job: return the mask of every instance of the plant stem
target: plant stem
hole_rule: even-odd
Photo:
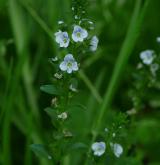
[[[80,78],[83,80],[90,90],[97,101],[98,103],[102,103],[102,99],[98,92],[91,82],[82,70],[80,70],[79,73]]]

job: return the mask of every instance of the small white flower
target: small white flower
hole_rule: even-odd
[[[93,25],[94,23],[92,21],[88,21],[89,24]]]
[[[140,53],[140,57],[142,60],[144,64],[149,65],[152,63],[155,57],[155,54],[153,50],[147,50],[145,51],[144,51]]]
[[[135,115],[137,112],[135,108],[131,108],[133,109],[128,110],[126,113],[131,116],[131,115]]]
[[[64,23],[65,22],[61,20],[57,22],[59,23],[58,24],[60,25]]]
[[[52,158],[52,156],[48,155],[48,159],[51,160]]]
[[[67,54],[69,55],[66,55],[63,62],[61,62],[60,66],[59,66],[62,71],[65,71],[70,74],[71,73],[74,71],[77,71],[78,69],[78,65],[74,58],[72,54]]]
[[[93,36],[90,43],[90,50],[92,51],[96,51],[97,49],[99,40],[98,40],[97,36]]]
[[[112,137],[115,137],[116,135],[116,133],[114,133],[113,132]]]
[[[105,128],[104,130],[105,132],[109,132],[108,128]]]
[[[78,90],[76,88],[76,86],[75,88],[73,84],[70,84],[69,89],[74,92],[78,92]]]
[[[105,153],[106,145],[104,142],[96,142],[92,144],[92,149],[94,153],[95,156],[100,156],[104,154]]]
[[[57,107],[58,105],[58,99],[56,97],[51,100],[51,105]]]
[[[157,42],[160,43],[160,37],[157,37]]]
[[[67,32],[64,32],[60,31],[55,33],[56,41],[59,45],[60,43],[60,47],[66,47],[64,48],[68,47],[70,40]]]
[[[58,61],[58,57],[57,56],[52,58],[51,57],[52,62],[54,62]]]
[[[76,42],[83,42],[84,39],[88,37],[88,33],[87,30],[84,29],[77,25],[73,27],[75,28],[74,29],[72,35],[72,39]]]
[[[74,11],[74,7],[70,8],[73,10],[71,11]]]
[[[66,112],[61,113],[59,116],[58,114],[58,118],[63,120],[67,119],[68,116]]]
[[[63,130],[63,133],[65,137],[73,137],[73,135],[70,131],[66,130]]]
[[[119,158],[123,152],[123,149],[121,145],[116,143],[115,144],[111,143],[110,142],[110,146],[113,151],[115,156]]]
[[[78,19],[79,18],[76,14],[75,17],[75,19]]]

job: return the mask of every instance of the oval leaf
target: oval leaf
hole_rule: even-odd
[[[40,88],[40,90],[48,94],[55,95],[61,95],[62,93],[62,91],[60,90],[61,89],[53,85],[42,85]]]
[[[31,149],[38,157],[42,157],[48,159],[52,159],[52,156],[50,155],[42,144],[34,144],[30,145]]]

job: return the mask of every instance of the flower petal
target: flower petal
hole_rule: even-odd
[[[83,29],[81,34],[83,39],[87,38],[88,36],[88,34],[87,30]]]
[[[100,156],[105,153],[106,145],[104,142],[97,142],[93,143],[91,148],[92,148],[93,151],[95,156]]]
[[[71,74],[72,72],[72,68],[68,67],[67,69],[67,73]]]
[[[64,61],[73,61],[74,59],[73,55],[71,54],[67,54],[64,59]]]
[[[111,143],[110,144],[110,145],[113,151],[115,156],[119,158],[123,152],[123,149],[121,145],[116,143],[115,144]]]
[[[62,71],[66,71],[67,69],[67,64],[64,60],[60,65],[61,66],[59,66]]]
[[[77,33],[72,33],[72,37],[73,41],[78,42],[79,40],[79,39],[76,34]]]
[[[90,50],[92,51],[96,51],[97,49],[98,44],[99,40],[98,40],[97,36],[93,36],[90,43]]]
[[[78,66],[77,62],[73,62],[72,66],[72,70],[77,71],[78,70]]]

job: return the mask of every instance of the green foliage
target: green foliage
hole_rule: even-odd
[[[0,77],[1,81],[0,86],[0,96],[1,100],[0,105],[0,164],[5,165],[18,164],[33,165],[31,164],[50,165],[56,164],[69,165],[95,165],[111,164],[120,165],[141,165],[145,164],[154,165],[160,165],[160,159],[159,155],[160,151],[160,115],[159,111],[160,107],[160,69],[155,70],[149,65],[145,65],[140,57],[140,53],[145,50],[154,50],[157,56],[152,63],[160,65],[160,43],[156,42],[156,37],[160,35],[159,26],[160,11],[159,13],[160,1],[126,0],[97,0],[93,1],[79,0],[41,0],[37,1],[29,0],[0,0]],[[89,33],[88,39],[83,43],[74,43],[72,39],[68,49],[58,48],[55,39],[54,33],[60,29],[68,32],[69,36],[71,36],[75,24],[81,24]],[[67,53],[73,53],[78,61],[79,71],[70,75],[62,72],[59,68],[59,64]],[[99,157],[94,155],[93,149],[90,148],[94,142],[101,142],[102,140],[106,145],[105,153]],[[88,50],[91,37],[96,34],[100,40],[98,50],[94,53]],[[117,158],[110,143],[119,143],[123,148],[123,153]],[[58,24],[58,21],[64,21],[64,24]],[[54,57],[58,57],[58,61],[53,61]],[[49,85],[42,85],[39,90],[40,83]]]
[[[35,153],[38,157],[43,158],[41,157],[48,159],[52,159],[52,156],[50,156],[44,146],[40,144],[34,144],[30,145],[30,146],[33,152],[35,152]]]
[[[61,89],[59,89],[59,87],[52,85],[42,85],[40,88],[40,90],[46,93],[53,95],[62,95],[63,93]]]

